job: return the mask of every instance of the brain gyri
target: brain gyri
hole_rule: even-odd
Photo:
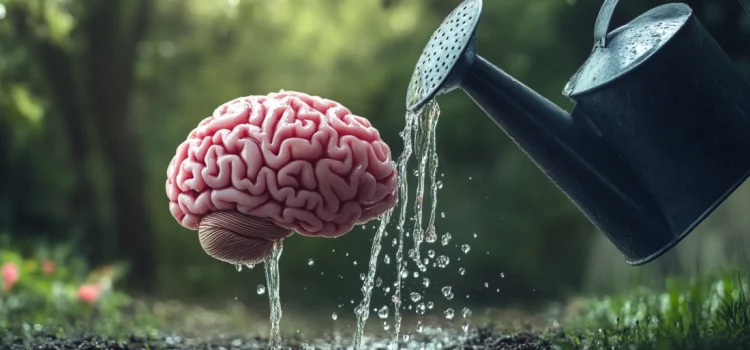
[[[179,147],[167,170],[166,190],[172,215],[184,227],[199,231],[200,244],[208,254],[220,260],[237,264],[255,264],[264,260],[270,253],[274,242],[289,236],[294,232],[307,236],[336,237],[347,233],[355,226],[379,216],[396,204],[397,176],[389,148],[367,119],[354,115],[345,107],[334,101],[298,92],[283,91],[263,96],[250,96],[237,98],[218,107],[211,116],[201,121]]]

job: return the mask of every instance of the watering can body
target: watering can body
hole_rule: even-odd
[[[688,234],[737,188],[750,175],[750,86],[726,54],[685,4],[669,4],[655,8],[607,35],[606,46],[596,47],[587,61],[566,87],[565,92],[576,103],[572,119],[589,121],[630,171],[633,178],[652,199],[655,210],[649,216],[663,220],[664,229],[652,231],[607,227],[607,221],[597,224],[634,264],[650,261],[675,245]]]
[[[471,36],[451,42],[464,45],[460,54],[448,52],[437,66],[454,57],[440,83],[431,82],[429,58],[438,55],[428,53],[418,66],[407,94],[407,107],[412,109],[428,97],[460,88],[482,108],[571,200],[596,227],[610,239],[624,255],[628,264],[639,265],[652,261],[683,239],[750,175],[750,86],[725,53],[695,17],[690,7],[684,4],[668,4],[653,9],[614,31],[608,32],[608,23],[617,1],[606,0],[597,22],[595,46],[589,58],[563,90],[576,103],[572,115],[566,112],[476,54],[476,22]],[[462,13],[452,13],[443,25],[467,18],[465,14],[478,6],[481,10],[481,0],[465,0]]]

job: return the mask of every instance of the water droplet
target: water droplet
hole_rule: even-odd
[[[484,285],[485,288],[488,288],[489,286],[488,282],[485,282]]]
[[[465,254],[469,252],[470,250],[470,246],[467,244],[463,244],[465,245],[462,245],[461,249]]]
[[[452,237],[450,233],[448,232],[446,232],[441,238],[441,242],[443,246],[444,246],[448,245],[451,238]]]
[[[375,286],[378,287],[380,287],[382,284],[382,278],[378,277],[375,282]]]
[[[408,254],[409,257],[413,260],[418,260],[419,258],[419,252],[412,248],[413,249],[409,249]]]
[[[459,267],[459,273],[460,275],[464,275],[465,273],[465,268],[461,267],[460,269]]]
[[[447,256],[443,255],[441,255],[436,259],[437,265],[438,267],[443,268],[444,268],[449,264],[450,260]]]
[[[443,183],[440,179],[439,181],[438,179],[437,184],[438,189],[442,189],[443,187]]]
[[[249,264],[246,264],[245,266],[250,269],[253,269],[255,266],[255,264],[251,264],[253,263]]]
[[[418,278],[419,276],[419,272],[415,271],[414,270],[413,275],[414,278]]]
[[[453,319],[454,315],[454,312],[452,308],[449,308],[444,312],[445,318],[450,320]]]
[[[417,305],[416,310],[418,314],[424,314],[426,310],[426,305],[422,302]]]
[[[441,214],[441,218],[445,218],[445,213],[443,212],[441,212],[440,216]]]
[[[462,310],[462,317],[465,318],[470,318],[472,316],[472,312],[469,308],[465,307]]]
[[[264,294],[266,290],[265,286],[263,284],[259,284],[257,287],[257,294],[260,295]]]
[[[423,326],[422,321],[418,321],[416,329],[416,331],[420,333],[423,332],[424,327]]]
[[[360,276],[360,280],[364,281],[366,276],[365,275],[364,273],[360,273],[359,278]]]
[[[387,321],[383,321],[383,328],[386,332],[387,331],[390,329],[390,325],[389,324]]]
[[[385,293],[389,293],[390,291],[390,287],[385,287],[384,290]]]
[[[475,232],[473,235],[473,238],[477,238],[477,234]]]
[[[411,337],[407,334],[404,334],[402,337],[404,342],[408,342],[410,338]]]
[[[423,265],[427,265],[429,264],[429,260],[428,258],[424,258],[423,261]],[[421,270],[424,272],[424,270],[420,269]]]
[[[346,251],[345,256],[348,257],[349,255],[348,251],[347,253]]]
[[[357,261],[355,261],[357,260],[353,261],[353,265],[356,265],[354,266],[358,265]]]
[[[467,179],[472,180],[472,177],[471,176]]]
[[[392,246],[396,246],[397,245],[397,241],[396,238],[393,238],[392,241]]]
[[[506,274],[502,273],[500,274],[501,278],[504,278],[506,276],[504,275]]]
[[[337,316],[338,317],[336,313],[334,313],[336,312],[332,313],[332,318],[333,320],[337,320]]]
[[[413,292],[410,295],[411,300],[414,302],[415,302],[419,301],[422,297],[419,293]]]
[[[464,333],[468,332],[469,328],[469,322],[467,321],[462,324],[462,329]]]
[[[391,259],[389,255],[385,254],[384,256],[384,260],[385,264],[390,264]]]
[[[433,309],[434,307],[434,303],[430,301],[430,302],[427,303],[427,308],[429,309]]]
[[[430,282],[429,278],[425,277],[424,277],[422,281],[422,282],[424,286],[425,287],[429,287],[430,283]]]
[[[235,264],[235,267],[238,272],[241,272],[242,270],[242,265],[240,264]]]
[[[380,309],[378,311],[378,316],[382,319],[384,319],[388,317],[389,313],[389,309],[387,305],[385,305]]]
[[[401,271],[401,279],[402,277],[404,279],[408,277],[408,270],[405,268],[404,267]]]
[[[429,258],[434,258],[435,256],[435,251],[433,250],[429,250],[428,253]]]
[[[308,265],[311,266],[314,264],[314,261],[311,257],[308,261]]]
[[[451,286],[445,286],[441,288],[441,290],[442,294],[447,297],[451,292]]]

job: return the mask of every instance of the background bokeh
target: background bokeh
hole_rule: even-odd
[[[125,287],[142,295],[208,303],[238,297],[262,301],[254,286],[265,282],[260,268],[238,273],[233,266],[213,260],[201,250],[195,233],[179,226],[169,213],[164,187],[168,162],[187,133],[220,104],[241,95],[264,94],[282,89],[298,90],[336,100],[373,122],[396,156],[401,153],[405,90],[418,56],[431,33],[459,0],[0,0],[0,231],[21,248],[38,244],[71,242],[93,264],[117,260],[129,263]],[[459,300],[489,306],[528,305],[581,293],[603,292],[660,279],[669,274],[697,274],[735,264],[745,265],[746,230],[750,227],[750,188],[743,187],[678,248],[648,266],[632,267],[527,158],[464,94],[458,91],[438,98],[442,112],[437,131],[440,179],[444,185],[439,194],[437,231],[453,235],[450,245],[432,244],[429,248],[452,257],[447,269],[431,272],[431,294],[450,284]],[[591,51],[593,23],[602,0],[486,0],[477,47],[481,55],[569,111],[571,104],[561,93],[563,86]],[[282,299],[288,308],[331,309],[361,300],[359,274],[365,271],[375,226],[372,222],[338,239],[312,239],[295,236],[287,240],[281,261]],[[732,0],[691,0],[698,17],[743,71],[750,74],[750,17]],[[666,1],[624,0],[616,12],[617,26]],[[395,279],[395,263],[385,264],[383,254],[393,259],[395,230],[390,230],[381,254],[379,275],[386,285]],[[374,304],[388,302],[381,289],[376,290]],[[459,251],[462,243],[472,246],[468,255]],[[406,288],[419,282],[409,277]]]

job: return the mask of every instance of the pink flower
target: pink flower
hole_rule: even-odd
[[[79,300],[83,301],[90,304],[94,304],[98,301],[100,294],[100,290],[98,285],[94,284],[87,284],[79,287],[78,292],[78,296]]]
[[[2,275],[5,291],[9,292],[18,281],[20,276],[19,275],[19,270],[16,264],[11,262],[7,262],[2,267]]]
[[[50,260],[45,260],[42,264],[42,268],[41,266],[42,272],[46,275],[50,275],[54,272],[55,268],[55,264],[54,261]]]

